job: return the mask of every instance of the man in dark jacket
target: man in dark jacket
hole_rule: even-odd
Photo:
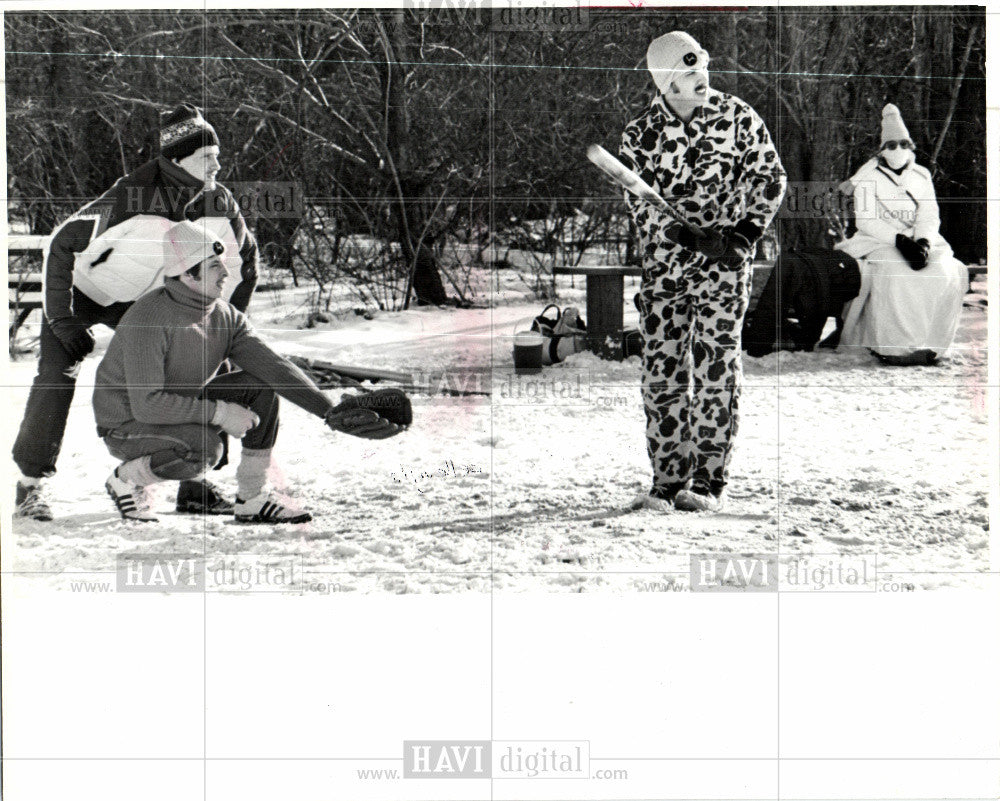
[[[80,286],[87,283],[74,278],[75,257],[94,240],[139,214],[156,214],[176,222],[201,220],[239,257],[241,281],[228,300],[241,312],[245,312],[257,280],[259,256],[255,239],[247,228],[232,194],[215,180],[219,168],[219,141],[214,129],[194,106],[183,104],[161,121],[160,156],[118,180],[109,190],[69,218],[53,232],[44,260],[44,317],[41,330],[39,364],[13,451],[14,460],[22,473],[17,485],[15,516],[51,521],[53,515],[43,493],[42,480],[54,474],[81,363],[96,343],[90,329],[98,322],[114,328],[132,302],[114,302],[104,305]],[[177,501],[178,511],[231,514],[233,507],[206,480],[181,482]]]

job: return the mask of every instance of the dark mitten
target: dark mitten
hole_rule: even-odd
[[[915,241],[920,250],[923,262],[925,266],[928,262],[931,248],[929,241],[924,238]]]
[[[676,243],[688,250],[698,252],[700,243],[703,238],[690,229],[682,226],[677,226],[673,231],[673,238]]]
[[[333,429],[355,436],[373,439],[382,439],[401,433],[413,422],[412,405],[405,393],[398,389],[388,388],[361,395],[348,395],[326,415],[325,422]]]
[[[326,423],[332,430],[367,439],[384,439],[400,433],[405,429],[381,417],[373,411],[361,409],[353,409],[345,411],[338,411],[334,409],[327,413],[324,419]]]
[[[95,340],[88,327],[70,318],[49,322],[50,328],[66,352],[77,362],[81,361],[88,354],[92,351],[95,345]]]
[[[897,234],[895,243],[897,248],[909,264],[912,269],[919,271],[926,267],[930,248],[929,243],[926,239],[915,241],[911,238],[902,234]]]
[[[395,388],[387,388],[377,390],[361,395],[346,395],[336,409],[359,408],[374,411],[380,416],[397,425],[408,426],[412,423],[413,417],[411,401],[402,390]]]
[[[728,267],[738,267],[751,255],[753,246],[747,238],[733,229],[722,231],[710,229],[705,229],[700,237],[687,229],[682,229],[677,241],[685,248],[701,253],[708,261],[715,262]]]
[[[743,235],[731,229],[724,236],[724,246],[722,254],[714,260],[725,266],[735,268],[741,266],[752,257],[754,250],[754,245]]]

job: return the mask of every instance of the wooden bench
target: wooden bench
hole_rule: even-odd
[[[26,320],[32,311],[42,309],[42,275],[41,271],[11,269],[11,257],[17,259],[37,253],[40,260],[48,240],[48,236],[24,235],[13,235],[7,237],[8,271],[7,277],[9,301],[8,305],[10,316],[9,339],[13,341],[19,328]]]
[[[624,312],[623,308],[624,276],[642,276],[641,267],[621,265],[596,265],[592,266],[555,266],[553,272],[557,275],[582,275],[586,277],[586,319],[588,335],[588,349],[608,359],[621,360],[623,349]],[[753,267],[750,310],[755,306],[773,266],[773,262],[756,262]]]

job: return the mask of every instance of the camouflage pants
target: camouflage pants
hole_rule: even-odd
[[[638,301],[641,331],[644,339],[642,389],[646,420],[647,449],[653,468],[654,486],[659,487],[695,480],[718,490],[725,485],[739,420],[739,401],[742,379],[741,330],[749,299],[751,265],[749,261],[736,270],[705,263],[703,257],[676,246],[657,248],[657,258],[646,262]]]

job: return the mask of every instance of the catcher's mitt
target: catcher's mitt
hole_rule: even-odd
[[[325,420],[330,428],[355,436],[372,439],[382,439],[401,433],[412,423],[412,405],[406,394],[399,389],[388,388],[361,395],[348,395],[326,415]]]

